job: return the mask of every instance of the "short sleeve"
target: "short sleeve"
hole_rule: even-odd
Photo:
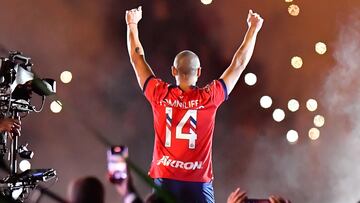
[[[211,92],[213,101],[216,106],[218,106],[226,100],[228,99],[228,95],[226,86],[223,80],[221,79],[217,80],[215,80],[211,83],[209,87]]]
[[[158,101],[167,93],[169,84],[165,82],[160,79],[153,77],[155,76],[151,76],[144,82],[143,92],[148,101],[152,103]]]

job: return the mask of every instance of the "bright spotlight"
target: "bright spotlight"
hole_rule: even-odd
[[[212,0],[201,0],[201,3],[205,4],[203,5],[208,5],[212,3]]]
[[[53,113],[57,113],[61,112],[62,108],[62,105],[60,101],[54,101],[50,104],[50,108]]]
[[[302,67],[303,63],[303,62],[302,58],[298,56],[294,56],[293,58],[292,56],[291,62],[291,66],[292,64],[293,68],[298,69]]]
[[[299,106],[299,102],[295,99],[291,99],[290,101],[289,99],[288,105],[288,109],[292,112],[294,112],[298,110],[300,105]]]
[[[325,118],[321,115],[317,115],[314,117],[314,121],[313,121],[315,126],[318,127],[322,127],[325,123]]]
[[[299,6],[298,6],[294,4],[293,4],[288,7],[288,11],[291,16],[298,16],[300,11],[300,10]]]
[[[311,128],[309,131],[309,134],[308,135],[311,140],[317,140],[319,138],[320,134],[320,133],[319,129],[315,128]]]
[[[245,83],[250,86],[253,86],[257,81],[257,76],[255,74],[251,73],[247,73],[245,76]]]
[[[314,99],[309,99],[306,104],[307,109],[310,111],[315,111],[317,109],[318,105],[316,100]]]
[[[31,168],[31,163],[27,160],[22,160],[19,164],[19,169],[24,172],[25,171]]]
[[[260,103],[261,107],[266,109],[267,108],[271,107],[272,103],[272,101],[271,97],[267,96],[262,96],[260,100]]]
[[[298,139],[298,132],[294,130],[289,130],[287,133],[286,137],[288,142],[293,143],[295,143]]]
[[[315,51],[319,54],[321,55],[326,53],[327,49],[327,48],[326,44],[322,42],[319,42],[315,44]]]
[[[69,71],[63,71],[60,76],[61,81],[64,83],[70,83],[72,79],[72,73]]]
[[[278,122],[282,122],[280,121],[284,120],[285,116],[285,112],[281,109],[275,109],[273,113],[273,119]]]

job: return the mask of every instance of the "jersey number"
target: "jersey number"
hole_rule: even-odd
[[[195,149],[195,141],[197,138],[197,134],[194,132],[196,128],[197,120],[197,110],[188,110],[177,125],[176,128],[176,139],[185,139],[189,140],[189,148],[191,149]],[[171,130],[170,130],[172,126],[172,110],[174,110],[170,107],[166,107],[166,135],[165,146],[170,148],[171,144]],[[182,132],[184,125],[189,121],[191,126],[190,128],[190,132],[188,133],[184,133]]]

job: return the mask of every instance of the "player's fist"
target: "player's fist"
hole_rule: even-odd
[[[127,24],[136,24],[141,20],[142,16],[142,8],[140,5],[139,7],[134,9],[128,10],[126,11],[125,18]]]
[[[249,27],[253,27],[256,28],[257,31],[261,29],[262,25],[264,20],[263,19],[259,14],[255,13],[251,10],[250,9],[248,14],[247,21]]]

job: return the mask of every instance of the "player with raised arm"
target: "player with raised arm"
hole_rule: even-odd
[[[127,35],[127,42],[130,61],[134,69],[138,83],[145,96],[152,106],[154,123],[155,137],[153,156],[149,174],[153,178],[156,185],[171,192],[179,202],[191,203],[196,202],[215,202],[212,183],[213,178],[212,161],[212,140],[214,129],[216,111],[222,102],[226,100],[252,56],[257,35],[263,24],[263,19],[256,13],[250,10],[247,18],[248,28],[242,43],[236,52],[229,67],[224,72],[219,79],[213,81],[202,88],[197,87],[196,83],[201,73],[200,61],[197,55],[187,50],[181,52],[175,57],[171,72],[176,81],[176,85],[169,84],[156,77],[145,59],[144,50],[139,39],[138,24],[142,17],[142,9],[138,8],[126,11]]]

